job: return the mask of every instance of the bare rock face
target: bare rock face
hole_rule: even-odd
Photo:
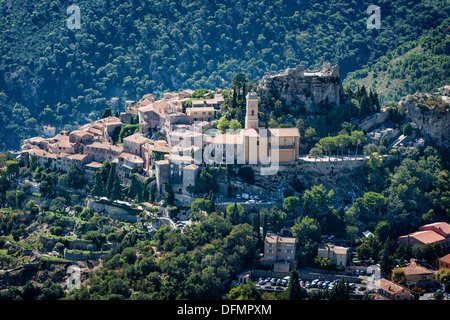
[[[444,102],[440,98],[429,94],[417,93],[413,95],[409,95],[402,99],[399,103],[407,112],[408,116],[417,126],[417,128],[424,137],[432,141],[439,146],[450,150],[450,105]]]
[[[303,65],[299,65],[295,68],[286,69],[283,73],[275,75],[266,75],[258,83],[261,98],[266,99],[274,98],[285,102],[287,106],[294,108],[302,106],[306,109],[306,112],[320,112],[321,106],[339,105],[343,94],[342,85],[338,66],[332,66],[328,64],[324,64],[323,69],[314,71],[305,70]]]

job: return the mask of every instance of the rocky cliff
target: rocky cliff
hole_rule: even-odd
[[[305,70],[304,65],[299,65],[295,68],[291,68],[287,69],[282,73],[274,75],[265,75],[258,83],[258,90],[262,99],[269,99],[273,98],[283,101],[288,106],[292,108],[296,108],[301,106],[305,108],[307,112],[320,112],[322,106],[339,105],[343,94],[342,85],[338,66],[332,66],[328,64],[324,64],[323,69],[314,71]]]
[[[420,134],[426,139],[443,148],[450,149],[450,105],[444,102],[439,98],[430,94],[416,93],[417,94],[405,96],[399,103],[407,112],[408,118],[417,125]]]

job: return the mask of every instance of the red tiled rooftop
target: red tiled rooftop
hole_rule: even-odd
[[[425,230],[423,231],[418,231],[410,234],[409,236],[410,238],[414,238],[424,244],[427,244],[441,241],[445,240],[445,238],[437,233],[431,230]],[[408,237],[406,236],[408,235],[404,236],[402,237]]]
[[[402,268],[404,271],[406,275],[412,275],[427,274],[431,274],[434,272],[424,267],[413,263],[407,266]]]
[[[433,229],[437,232],[444,236],[449,235],[450,235],[450,224],[449,224],[445,222],[437,222],[425,225],[419,227],[419,230],[428,230]]]

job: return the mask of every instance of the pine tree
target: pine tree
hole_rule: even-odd
[[[112,116],[112,113],[111,108],[106,108],[103,113],[102,115],[102,119],[105,118]]]

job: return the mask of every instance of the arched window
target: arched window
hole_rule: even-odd
[[[254,110],[251,110],[251,114],[253,117],[254,114]]]

